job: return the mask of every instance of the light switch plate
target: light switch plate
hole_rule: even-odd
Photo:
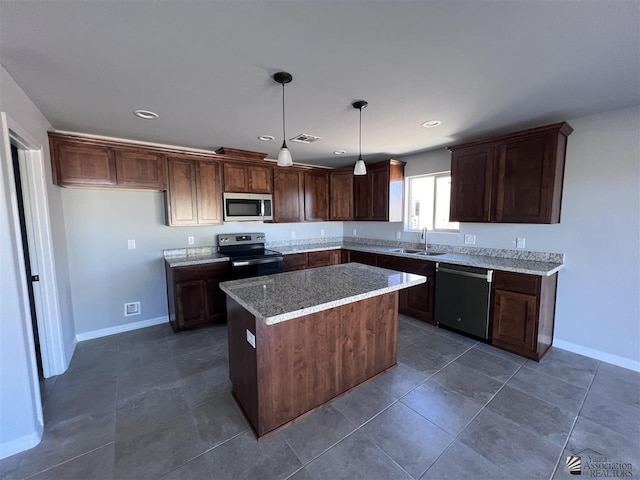
[[[321,237],[324,237],[325,235],[325,230],[323,229],[321,229],[320,232]]]
[[[402,233],[401,231],[396,231],[395,239],[399,240],[401,239]]]
[[[476,240],[476,236],[473,234],[465,234],[464,237],[464,244],[469,245],[475,245]]]
[[[296,233],[295,231],[291,231],[291,239],[295,239],[296,237]]]
[[[352,230],[352,234],[354,237],[357,236],[357,230],[355,228]]]
[[[189,245],[193,245],[194,243],[194,237],[192,236],[188,236],[188,243]]]
[[[134,239],[131,239],[127,241],[128,249],[134,249],[136,248],[136,244]]]
[[[520,238],[519,236],[516,240],[516,248],[519,249],[524,249],[525,247],[525,238]]]
[[[247,329],[246,328],[246,332],[247,342],[255,349],[256,347],[256,342],[255,335]]]

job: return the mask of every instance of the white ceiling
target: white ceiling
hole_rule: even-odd
[[[295,161],[335,167],[352,163],[358,152],[358,112],[349,105],[356,99],[366,99],[370,106],[363,111],[363,152],[366,160],[395,156],[609,110],[640,103],[640,1],[397,1],[375,2],[353,1],[227,1],[0,1],[0,61],[56,129],[75,131],[208,149],[224,146],[267,152],[274,159],[281,143],[281,87],[269,77],[279,70],[289,71],[295,79],[287,87],[287,138],[303,132],[325,138],[309,146],[288,142]],[[154,110],[161,118],[151,121],[140,120],[131,113],[138,108]],[[429,130],[421,127],[422,121],[440,119],[444,125]],[[277,140],[268,143],[257,140],[260,134],[272,134]],[[338,148],[349,151],[345,157],[331,154]]]

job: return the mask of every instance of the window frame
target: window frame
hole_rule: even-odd
[[[439,229],[435,228],[436,209],[438,184],[437,179],[444,177],[451,177],[451,171],[444,171],[442,172],[438,172],[411,176],[405,178],[407,195],[406,200],[406,214],[405,231],[418,233],[422,232],[422,229],[411,229],[410,224],[411,210],[412,206],[411,202],[412,184],[412,180],[422,178],[429,177],[433,178],[434,185],[433,188],[433,208],[431,214],[432,222],[434,228],[428,230],[429,232],[446,233],[453,233],[457,234],[460,232],[460,228],[456,229]]]

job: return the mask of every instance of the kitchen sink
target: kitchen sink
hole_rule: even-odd
[[[400,253],[411,254],[421,256],[433,256],[444,255],[444,253],[442,252],[431,252],[422,250],[414,249],[394,249],[389,251],[392,253]]]
[[[444,252],[437,252],[419,251],[421,252],[417,252],[414,254],[421,256],[436,256],[443,255],[446,253]]]

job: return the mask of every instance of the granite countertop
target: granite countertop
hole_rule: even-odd
[[[219,262],[225,262],[231,259],[227,256],[222,255],[215,252],[211,252],[209,253],[202,253],[188,254],[172,256],[165,256],[165,262],[172,268],[176,267],[189,266]]]
[[[425,283],[427,277],[354,263],[344,264],[231,281],[220,283],[221,289],[258,319],[269,325],[292,319],[383,294]]]

